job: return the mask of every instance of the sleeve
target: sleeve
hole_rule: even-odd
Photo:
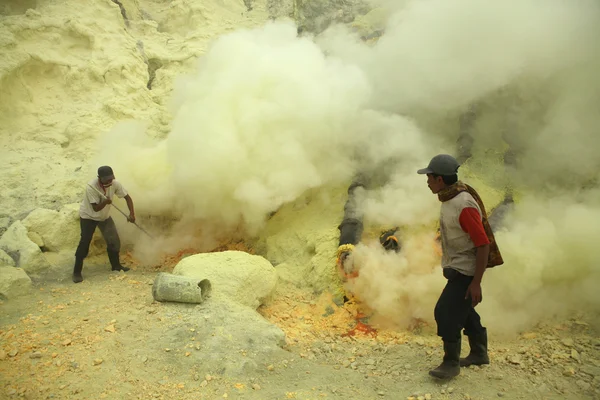
[[[490,243],[482,223],[481,216],[479,212],[476,208],[469,207],[462,209],[459,219],[462,230],[468,233],[472,241],[476,247],[479,247]]]
[[[113,180],[113,184],[115,185],[115,193],[119,198],[123,198],[128,195],[128,193],[120,182],[114,181]]]
[[[93,188],[88,185],[86,186],[85,199],[91,204],[99,204],[101,203],[103,199],[101,198],[100,194],[96,192]]]

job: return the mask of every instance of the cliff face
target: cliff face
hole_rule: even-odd
[[[4,177],[0,185],[0,199],[5,214],[14,215],[39,207],[58,208],[61,204],[79,201],[82,183],[93,177],[96,167],[89,159],[97,153],[97,140],[122,119],[135,119],[147,123],[149,136],[164,137],[168,132],[171,117],[167,107],[174,77],[193,68],[196,58],[205,52],[210,40],[222,33],[238,28],[255,26],[264,22],[268,16],[258,3],[249,11],[241,1],[206,2],[180,1],[167,3],[156,1],[64,1],[59,3],[39,0],[35,1],[9,1],[0,6],[0,94],[0,131]],[[112,146],[120,146],[117,140]]]

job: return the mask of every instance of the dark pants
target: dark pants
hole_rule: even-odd
[[[120,239],[115,225],[113,220],[110,216],[106,221],[95,221],[93,220],[80,218],[81,236],[80,241],[75,254],[76,258],[82,260],[88,255],[89,249],[96,227],[98,226],[107,245],[107,251],[109,255],[114,254],[118,254],[120,250]]]
[[[444,268],[444,276],[448,281],[440,296],[435,308],[434,314],[437,325],[437,334],[446,342],[457,342],[461,340],[461,330],[464,328],[466,336],[472,336],[480,334],[484,332],[479,315],[474,309],[470,298],[465,299],[468,287],[472,281],[474,277],[464,275],[453,269],[448,268]]]

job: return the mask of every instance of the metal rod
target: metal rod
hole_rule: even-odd
[[[134,225],[151,238],[153,239],[155,238],[151,235],[145,230],[135,222],[132,222]],[[95,190],[99,195],[106,199],[108,199],[108,197],[102,193],[96,188],[92,186],[88,183],[88,186]],[[130,217],[115,205],[116,204],[111,203],[112,206],[116,209],[128,219]]]

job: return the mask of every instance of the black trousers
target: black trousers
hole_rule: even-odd
[[[464,275],[453,269],[447,268],[443,268],[444,276],[448,281],[439,298],[434,311],[435,318],[437,325],[437,334],[446,342],[457,342],[461,340],[461,330],[464,328],[466,336],[472,336],[480,334],[484,331],[479,314],[475,311],[470,298],[465,299],[468,287],[472,281],[474,277]]]
[[[93,220],[80,218],[81,236],[80,241],[75,254],[76,258],[82,260],[88,255],[89,249],[96,227],[98,226],[107,245],[107,251],[109,254],[118,254],[120,250],[120,239],[113,219],[110,217],[104,221],[95,221]]]

